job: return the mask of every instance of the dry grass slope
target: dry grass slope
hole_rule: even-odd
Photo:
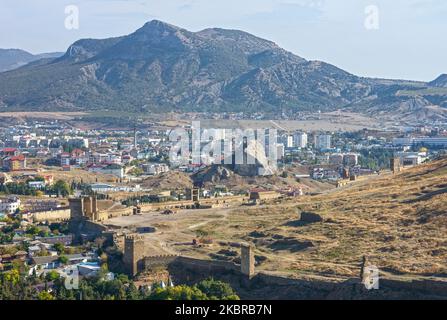
[[[254,242],[257,248],[257,254],[268,258],[259,268],[272,271],[291,273],[303,273],[340,276],[355,276],[358,272],[358,265],[363,255],[367,255],[382,271],[393,275],[432,276],[447,276],[447,158],[436,162],[406,171],[396,176],[386,175],[341,189],[317,196],[300,198],[299,203],[291,202],[259,208],[236,209],[227,217],[227,223],[202,227],[216,238],[236,240],[241,239]],[[322,216],[325,221],[321,223],[311,223],[305,224],[298,221],[298,215],[300,211],[314,212]]]

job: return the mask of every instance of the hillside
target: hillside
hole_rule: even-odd
[[[108,110],[136,112],[197,111],[242,111],[246,112],[261,111],[277,113],[279,109],[292,111],[315,110],[330,111],[342,108],[374,114],[379,110],[386,114],[395,112],[395,107],[404,108],[409,104],[415,108],[437,105],[444,107],[447,95],[443,90],[434,94],[417,91],[431,87],[425,83],[406,81],[371,79],[358,77],[327,63],[307,60],[284,50],[272,42],[238,30],[208,29],[198,32],[192,32],[154,19],[127,36],[99,40],[83,39],[72,44],[61,58],[32,64],[13,71],[0,74],[0,103],[6,110],[39,111],[81,111]],[[412,95],[398,95],[403,91],[412,93]]]
[[[244,193],[251,189],[261,189],[282,191],[292,189],[301,189],[306,193],[315,193],[335,188],[335,185],[328,183],[320,182],[310,179],[296,179],[294,174],[298,173],[292,169],[288,171],[286,176],[281,175],[265,176],[252,176],[254,177],[241,176],[234,172],[230,169],[223,166],[219,166],[215,165],[207,168],[191,176],[195,184],[211,189],[216,185],[223,185],[234,192],[239,192]],[[302,172],[308,172],[308,168],[304,168]]]
[[[373,263],[379,267],[382,273],[399,277],[403,275],[415,277],[428,276],[447,276],[447,158],[406,171],[396,176],[386,173],[364,182],[360,182],[344,188],[328,191],[321,195],[303,197],[297,200],[260,207],[250,207],[233,209],[230,213],[222,213],[223,217],[222,223],[201,223],[200,230],[214,239],[223,241],[221,245],[208,250],[203,250],[201,254],[212,254],[221,250],[232,250],[224,245],[225,241],[247,241],[256,244],[256,254],[265,258],[259,269],[289,274],[309,274],[327,276],[357,276],[362,255],[368,256]],[[325,222],[309,223],[299,222],[299,213],[304,211],[319,214]],[[181,225],[176,223],[177,231],[182,225],[190,232],[195,232],[198,228],[191,229],[186,221]],[[189,254],[199,254],[184,247]],[[181,238],[181,233],[175,232],[176,239]],[[217,211],[216,217],[222,212]]]

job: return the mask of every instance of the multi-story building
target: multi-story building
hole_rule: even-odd
[[[280,143],[282,144],[277,144],[277,158],[278,160],[282,160],[284,158],[285,154],[285,148],[284,144]]]
[[[24,155],[20,154],[21,155],[7,157],[3,159],[2,164],[3,168],[8,171],[19,171],[25,169],[26,169],[26,158]]]
[[[286,147],[289,148],[293,148],[294,146],[294,141],[293,136],[289,135],[286,138]]]
[[[147,174],[152,175],[158,175],[169,171],[169,166],[165,164],[154,163],[150,163],[148,164],[143,164],[142,167],[143,171]]]
[[[62,167],[66,166],[70,166],[71,159],[70,158],[70,154],[64,152],[59,155],[60,165]]]
[[[326,149],[330,149],[331,147],[331,135],[325,134],[321,135],[317,135],[316,137],[315,146],[316,149],[321,149],[319,150]]]
[[[301,148],[306,148],[308,143],[308,137],[307,133],[301,132],[299,132],[294,134],[294,142],[296,147]]]
[[[0,157],[8,157],[17,156],[19,153],[17,149],[15,148],[4,148],[0,150]]]
[[[0,212],[8,214],[14,214],[19,208],[21,204],[21,202],[19,198],[15,197],[12,197],[8,198],[0,198]]]
[[[421,137],[417,138],[395,138],[393,141],[393,145],[398,146],[424,145],[426,146],[435,147],[447,147],[447,137]]]

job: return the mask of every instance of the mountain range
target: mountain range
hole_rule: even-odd
[[[447,74],[429,83],[413,81],[377,79],[359,77],[327,63],[307,60],[283,49],[274,43],[242,31],[215,28],[192,32],[154,19],[133,33],[126,36],[104,39],[83,39],[72,44],[61,57],[34,60],[16,70],[0,73],[0,110],[51,111],[110,110],[136,112],[192,111],[203,112],[241,111],[248,112],[262,111],[276,113],[280,112],[349,110],[369,114],[395,115],[400,118],[411,117],[438,119],[447,119]]]
[[[13,70],[23,66],[31,62],[42,59],[53,58],[61,57],[64,53],[59,52],[39,54],[35,55],[23,50],[17,49],[0,49],[0,72],[3,72]]]

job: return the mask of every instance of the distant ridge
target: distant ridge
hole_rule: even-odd
[[[16,69],[29,63],[40,59],[55,58],[62,56],[64,54],[59,52],[51,53],[46,53],[34,55],[26,51],[19,49],[0,49],[0,72],[10,71]]]
[[[210,112],[263,112],[276,114],[284,112],[348,110],[372,115],[383,114],[408,119],[444,119],[447,106],[447,90],[427,90],[433,86],[445,87],[445,81],[439,78],[432,83],[398,80],[372,79],[356,76],[329,64],[319,61],[309,61],[283,49],[271,41],[263,39],[242,31],[214,28],[193,32],[155,19],[129,35],[106,39],[84,39],[74,42],[61,57],[49,61],[43,60],[0,75],[0,106],[2,110],[45,111],[78,111],[111,110],[131,112],[182,112],[187,111]]]

